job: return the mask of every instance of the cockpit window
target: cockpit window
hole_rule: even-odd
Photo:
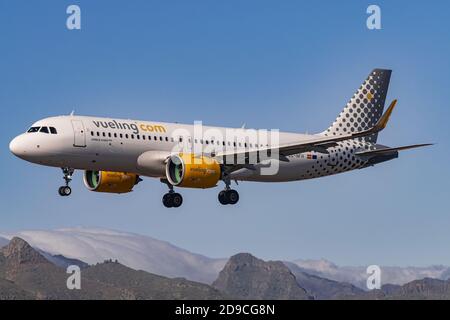
[[[57,130],[53,127],[49,127],[51,134],[57,134]]]
[[[32,127],[26,132],[31,133],[38,132],[40,128],[41,127]]]
[[[48,127],[41,127],[40,131],[38,132],[47,133],[48,135],[49,132]]]

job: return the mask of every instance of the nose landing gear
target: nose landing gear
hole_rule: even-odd
[[[63,186],[59,187],[59,188],[58,192],[60,196],[68,196],[70,195],[72,191],[70,187],[68,186]]]
[[[60,196],[69,196],[72,192],[71,187],[70,189],[69,183],[71,182],[73,173],[74,173],[74,169],[65,167],[66,168],[62,168],[63,174],[64,174],[65,186],[60,186],[58,192]]]

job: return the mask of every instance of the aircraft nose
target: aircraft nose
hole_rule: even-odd
[[[10,142],[9,147],[10,150],[15,156],[19,157],[23,157],[25,154],[25,149],[22,142],[24,142],[21,140],[23,140],[21,136],[17,136]]]

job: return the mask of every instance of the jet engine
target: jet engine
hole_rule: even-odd
[[[215,159],[208,157],[195,155],[191,153],[179,153],[181,154],[171,156],[166,163],[166,178],[173,186],[192,188],[208,188],[215,187],[221,177],[221,168],[219,163]]]
[[[131,192],[134,186],[141,181],[138,175],[131,173],[120,172],[102,171],[85,171],[84,176],[84,183],[87,188],[91,191],[111,193],[126,193]]]

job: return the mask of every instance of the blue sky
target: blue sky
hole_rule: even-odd
[[[421,265],[450,264],[449,155],[450,22],[448,1],[422,2],[398,1],[315,1],[58,1],[0,1],[0,54],[1,178],[0,230],[45,229],[78,226],[96,226],[140,233],[171,242],[188,250],[215,257],[221,257],[244,251],[270,259],[326,258],[340,264]],[[399,159],[364,170],[308,181],[279,184],[241,183],[237,188],[242,196],[238,205],[221,207],[216,199],[220,188],[208,190],[181,190],[185,203],[177,210],[166,210],[160,202],[167,188],[157,181],[147,179],[128,195],[93,194],[82,186],[81,172],[76,172],[71,198],[60,198],[56,190],[62,183],[61,170],[33,165],[20,160],[9,153],[8,142],[38,119],[53,115],[68,114],[74,109],[79,114],[193,123],[197,119],[208,125],[239,126],[244,122],[252,128],[278,128],[285,131],[318,132],[328,127],[370,71],[376,67],[394,69],[387,100],[398,98],[399,102],[387,129],[379,135],[379,142],[390,146],[435,141],[434,147],[402,152]],[[80,5],[82,12],[82,31],[66,30],[66,7],[71,4]],[[373,3],[379,4],[382,14],[382,30],[371,31],[366,28],[366,7]]]

